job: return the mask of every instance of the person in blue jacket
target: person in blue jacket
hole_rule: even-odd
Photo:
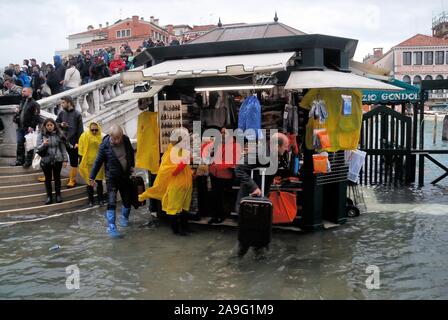
[[[17,80],[21,80],[19,81],[23,84],[20,86],[25,87],[31,87],[31,83],[30,79],[27,74],[27,73],[21,70],[19,65],[18,64],[14,66],[14,75]]]
[[[108,198],[108,203],[106,215],[109,235],[113,238],[118,238],[122,236],[118,231],[115,224],[116,216],[115,212],[116,208],[117,194],[119,191],[122,201],[120,224],[123,228],[129,226],[129,217],[131,209],[130,180],[130,175],[134,173],[135,160],[134,151],[129,138],[124,134],[122,128],[114,124],[110,131],[110,135],[105,136],[99,148],[98,154],[91,171],[89,185],[95,186],[95,178],[104,163]]]

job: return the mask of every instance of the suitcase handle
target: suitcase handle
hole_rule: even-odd
[[[255,170],[259,170],[260,171],[261,179],[261,191],[263,196],[264,196],[265,184],[265,180],[266,168],[256,168],[251,170],[251,177],[252,181],[254,177],[254,172]]]

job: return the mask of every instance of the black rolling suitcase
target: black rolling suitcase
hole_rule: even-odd
[[[268,198],[262,197],[253,197],[249,196],[242,199],[240,203],[239,216],[238,221],[239,225],[238,232],[238,239],[243,245],[247,246],[260,247],[267,246],[271,240],[272,223],[273,207],[272,203]],[[265,169],[260,169],[262,184],[261,191],[264,196],[265,180]]]

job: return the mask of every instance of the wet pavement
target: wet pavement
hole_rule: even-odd
[[[157,228],[139,228],[150,218],[145,208],[131,214],[131,228],[125,229],[125,239],[112,240],[107,237],[103,210],[98,209],[70,214],[46,220],[0,227],[0,299],[207,299],[448,299],[448,178],[436,186],[427,185],[423,188],[408,188],[396,189],[385,187],[363,188],[368,211],[357,218],[349,219],[348,223],[335,229],[305,233],[274,231],[271,250],[263,256],[257,256],[251,251],[242,259],[237,259],[233,250],[237,239],[236,228],[193,225],[195,232],[187,237],[174,236],[168,225],[163,223]],[[76,265],[80,271],[80,290],[69,290],[66,286],[66,267]],[[369,276],[366,270],[371,264],[379,268],[380,289],[367,289],[366,282]],[[426,171],[428,180],[442,173],[428,164]],[[62,246],[53,252],[48,249],[56,244]],[[448,143],[440,143],[441,147],[448,148]]]

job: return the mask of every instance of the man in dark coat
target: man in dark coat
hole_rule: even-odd
[[[56,123],[58,123],[63,131],[70,145],[68,146],[67,151],[69,155],[71,169],[69,175],[69,181],[67,184],[67,188],[72,188],[76,186],[76,181],[78,166],[78,162],[79,158],[78,153],[78,142],[80,137],[83,132],[83,122],[81,113],[76,110],[73,99],[69,96],[61,97],[62,103],[62,109],[57,116]]]
[[[129,226],[129,217],[131,208],[130,189],[130,176],[134,171],[135,162],[134,151],[129,138],[124,134],[122,129],[118,125],[113,125],[109,135],[105,136],[101,144],[94,164],[90,174],[90,185],[94,186],[96,177],[103,164],[105,168],[106,181],[108,196],[108,203],[106,215],[109,235],[114,238],[118,238],[122,236],[118,231],[115,224],[116,216],[115,210],[116,210],[117,193],[120,192],[122,202],[120,224],[123,228]]]
[[[34,131],[40,122],[40,105],[32,98],[33,90],[26,86],[22,91],[22,101],[20,105],[16,110],[16,114],[13,120],[17,125],[18,127],[16,132],[17,144],[16,160],[11,166],[18,166],[22,165],[26,168],[31,166],[34,154],[34,150],[31,150],[25,153],[25,135]]]
[[[258,164],[249,164],[247,153],[244,159],[244,163],[236,166],[235,174],[240,183],[240,190],[237,202],[238,206],[242,198],[249,196],[260,197],[268,197],[271,185],[275,175],[271,174],[265,176],[265,186],[264,195],[260,187],[262,178],[257,171],[253,178],[251,176],[251,171],[262,166]],[[287,136],[281,133],[276,133],[271,137],[270,146],[270,152],[277,152],[279,161],[289,148],[289,140]],[[238,256],[243,257],[251,247],[246,244],[238,241]],[[259,250],[263,248],[255,248]]]

